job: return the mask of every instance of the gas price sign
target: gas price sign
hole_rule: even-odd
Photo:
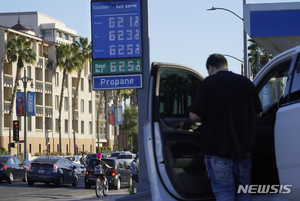
[[[91,1],[91,7],[92,35],[93,47],[92,52],[93,60],[96,59],[125,58],[140,57],[142,56],[141,29],[141,23],[140,0],[121,0],[117,1]]]

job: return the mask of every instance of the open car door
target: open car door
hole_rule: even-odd
[[[152,200],[206,200],[214,197],[210,185],[210,181],[205,172],[205,166],[201,152],[201,124],[191,121],[189,117],[189,108],[196,93],[198,87],[204,77],[196,71],[185,66],[163,63],[153,63],[151,71],[148,98],[148,117],[144,127],[145,150],[147,166],[151,189]]]

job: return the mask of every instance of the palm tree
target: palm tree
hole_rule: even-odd
[[[24,66],[24,62],[29,64],[33,64],[33,63],[36,59],[36,53],[33,51],[32,46],[32,42],[27,40],[26,37],[20,37],[13,39],[7,43],[7,47],[5,55],[6,56],[9,63],[17,62],[17,69],[13,91],[11,101],[9,112],[10,121],[9,122],[9,144],[11,141],[11,133],[12,113],[12,109],[14,105],[14,102],[17,89],[17,84],[20,77],[20,73],[22,69]],[[9,146],[9,152],[11,151]]]
[[[59,151],[61,154],[61,114],[63,98],[63,95],[67,73],[72,73],[72,71],[76,70],[80,65],[81,64],[78,58],[79,47],[67,44],[61,44],[57,49],[57,63],[60,68],[60,70],[63,70],[63,74],[62,81],[60,98],[59,107],[59,117],[58,121],[59,137]]]
[[[253,78],[255,77],[257,73],[261,70],[261,68],[269,62],[269,60],[273,58],[273,55],[267,52],[262,46],[257,43],[252,39],[247,40],[251,42],[251,43],[249,47],[248,48],[250,52],[248,53],[249,61],[251,65],[251,70]]]
[[[81,74],[83,67],[87,61],[91,61],[91,43],[88,44],[88,40],[89,39],[80,37],[79,40],[74,43],[73,46],[79,49],[78,55],[77,58],[79,59],[80,65],[78,68],[77,75],[77,80],[76,87],[74,95],[74,97],[72,100],[72,125],[73,131],[74,149],[74,154],[77,154],[76,147],[75,127],[75,109],[79,86],[81,75]]]

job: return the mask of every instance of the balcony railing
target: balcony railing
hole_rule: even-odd
[[[44,59],[45,58],[39,57],[37,65],[37,67],[42,68],[44,67]]]
[[[35,85],[36,91],[41,92],[43,91],[43,82],[36,81]]]
[[[45,87],[45,92],[50,93],[52,93],[52,84],[47,84],[46,82]]]
[[[12,76],[4,75],[4,86],[8,86],[12,87],[13,85],[13,77]]]
[[[42,116],[43,114],[43,107],[41,106],[36,106],[36,115],[38,116]]]
[[[46,107],[45,109],[45,113],[46,117],[52,117],[53,113],[53,108],[48,108]]]

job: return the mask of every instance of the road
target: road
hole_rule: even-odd
[[[94,188],[89,189],[85,189],[84,184],[84,178],[82,175],[80,178],[79,184],[76,188],[71,185],[65,185],[60,188],[55,186],[51,184],[48,186],[42,183],[35,183],[33,187],[29,187],[28,184],[19,180],[14,181],[13,184],[8,184],[4,180],[0,185],[0,200],[11,201],[20,200],[25,201],[23,200],[38,201],[49,201],[54,199],[58,201],[61,200],[81,200],[79,201],[88,200],[94,200],[113,201],[117,198],[125,197],[130,195],[127,188],[123,188],[119,190],[110,189],[107,197],[103,197],[99,198],[96,197]]]

